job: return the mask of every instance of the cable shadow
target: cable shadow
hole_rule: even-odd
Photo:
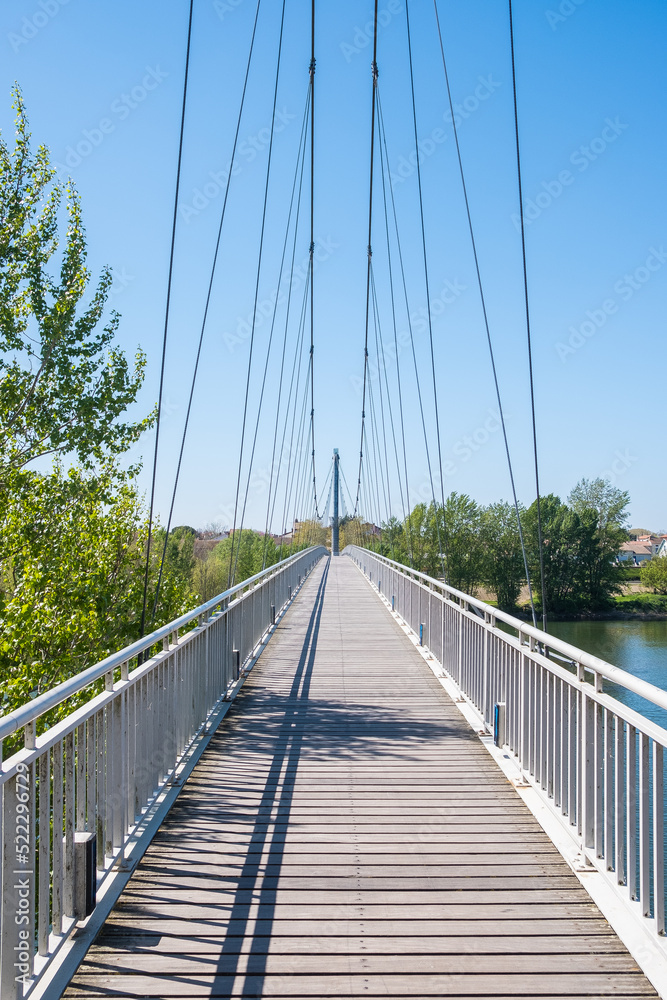
[[[444,772],[437,750],[447,740],[446,759],[459,755],[471,764],[471,782],[487,759],[467,756],[480,742],[446,701],[436,700],[419,715],[408,714],[403,697],[413,684],[409,679],[384,685],[376,703],[356,700],[351,704],[326,692],[337,688],[335,679],[313,696],[312,682],[330,564],[326,564],[320,579],[295,668],[286,661],[284,690],[274,672],[272,690],[253,685],[244,687],[177,800],[118,905],[118,913],[133,920],[168,918],[183,901],[182,891],[170,891],[191,887],[197,908],[196,921],[200,928],[210,927],[213,942],[206,974],[212,974],[211,995],[220,990],[222,978],[245,977],[241,996],[260,996],[268,961],[267,941],[273,930],[287,829],[300,822],[294,803],[298,765],[338,762],[344,769],[380,761],[432,768],[434,776]],[[434,806],[430,816],[405,816],[418,841],[422,825],[432,831],[445,813]],[[121,938],[129,931],[113,924],[97,943],[101,948],[123,950]],[[142,940],[134,942],[145,954],[152,942],[172,935],[135,928]],[[215,860],[197,861],[199,853],[213,854],[222,847],[225,860],[216,870]],[[240,955],[239,939],[249,941],[249,954]],[[238,847],[238,861],[230,856],[226,845]],[[330,822],[331,809],[323,809],[322,823]],[[176,974],[174,978],[186,984],[189,977]],[[335,778],[321,784],[335,789]],[[429,761],[424,762],[424,746],[429,747]],[[305,771],[297,783],[303,792]],[[387,789],[387,805],[396,795]]]

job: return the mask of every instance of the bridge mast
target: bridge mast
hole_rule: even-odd
[[[333,497],[333,513],[332,536],[332,555],[335,556],[339,555],[339,453],[336,447],[333,452],[334,456],[334,474]]]

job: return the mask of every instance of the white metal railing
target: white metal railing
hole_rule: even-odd
[[[116,866],[122,865],[127,844],[163,789],[173,781],[180,762],[207,730],[207,723],[283,607],[327,550],[320,546],[305,550],[239,584],[0,719],[0,743],[22,730],[24,746],[1,765],[2,807],[0,813],[1,868],[0,997],[9,1000],[28,994],[68,934],[95,904],[95,893]],[[37,736],[39,718],[70,699],[85,697],[84,691],[105,677],[105,689]],[[164,648],[141,663],[142,655],[161,643]]]
[[[603,681],[608,680],[667,711],[667,692],[448,585],[365,549],[350,545],[345,551],[414,632],[423,635],[423,642],[476,710],[499,744],[511,750],[525,775],[564,822],[578,843],[583,861],[602,872],[634,913],[638,913],[664,955],[665,912],[664,761],[667,730],[605,693]]]

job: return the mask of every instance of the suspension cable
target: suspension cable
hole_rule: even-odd
[[[275,508],[275,502],[281,470],[280,466],[283,458],[284,434],[281,443],[281,453],[274,487],[274,476],[276,457],[277,440],[279,431],[288,337],[292,306],[293,280],[299,225],[305,161],[307,119],[311,94],[309,88],[306,110],[303,121],[301,146],[302,150],[299,190],[297,195],[294,231],[289,272],[290,276],[286,307],[276,409],[276,420],[273,437],[265,529],[265,541],[263,557],[263,568],[265,567],[268,535]],[[289,412],[294,371],[293,367],[289,395],[286,408],[286,421]],[[297,329],[297,354],[298,350],[299,331]]]
[[[402,389],[396,315],[396,310],[387,199],[386,186],[386,172],[388,168],[386,161],[386,135],[384,131],[384,125],[380,92],[378,87],[377,99],[378,109],[379,143],[386,242],[387,248],[389,282],[395,357],[402,445],[403,460],[405,477],[405,501],[401,489],[401,500],[403,508],[404,519],[408,527],[408,543],[410,566],[414,566],[411,524],[409,517],[410,510],[409,503],[409,483]],[[401,474],[397,454],[397,470],[400,485]],[[389,398],[389,390],[387,384],[387,393]],[[385,381],[387,376],[385,367]]]
[[[282,0],[282,7],[277,61],[274,86],[271,125],[263,205],[253,312],[250,341],[240,446],[234,513],[232,540],[232,549],[230,555],[228,586],[232,585],[238,559],[238,551],[234,562],[234,552],[242,466],[246,427],[255,332],[265,231],[274,137],[278,87],[281,61],[286,0]]]
[[[519,508],[513,468],[508,440],[504,410],[500,390],[483,285],[480,268],[475,234],[472,219],[466,181],[455,116],[437,4],[437,0],[434,0],[435,15],[447,93],[467,218],[486,336],[489,352],[497,402],[500,418],[507,462],[525,572],[528,586],[533,624],[537,628],[536,613],[524,537]]]
[[[378,358],[378,376],[380,383],[383,433],[386,472],[388,487],[388,519],[391,519],[392,502],[391,502],[389,465],[387,449],[382,390],[382,381],[383,375],[387,402],[387,406],[392,437],[401,504],[405,516],[406,509],[401,479],[401,474],[391,398],[388,381],[384,347],[381,337],[381,327],[379,319],[379,308],[375,281],[373,275],[373,285],[372,289],[375,315],[376,319],[375,330],[376,351]],[[382,347],[382,363],[380,367],[380,347]]]
[[[161,360],[152,475],[144,578],[142,611],[140,625],[140,639],[145,633],[148,588],[157,470],[166,356],[174,259],[183,148],[191,43],[194,0],[190,0],[187,37],[180,127],[170,249]]]
[[[350,502],[350,509],[354,508],[353,507],[353,500],[352,493],[348,485],[346,480],[341,462],[339,460],[339,470],[341,478],[348,493],[348,497]],[[341,493],[342,496],[342,490]]]
[[[386,517],[387,523],[390,519],[392,505],[390,476],[387,446],[386,422],[384,408],[384,397],[380,363],[380,342],[381,334],[379,312],[376,290],[374,272],[371,276],[371,284],[376,355],[378,359],[378,379],[380,410],[380,423],[382,431],[382,448],[380,448],[379,432],[376,425],[376,434],[385,503]],[[384,453],[384,473],[382,467],[382,457]],[[373,418],[377,421],[377,413]]]
[[[284,454],[284,449],[288,426],[290,422],[290,410],[292,406],[292,414],[288,455],[282,523],[284,535],[287,529],[286,522],[288,514],[288,498],[291,492],[291,478],[293,474],[292,465],[296,455],[294,438],[299,388],[301,377],[300,357],[302,353],[305,335],[305,320],[308,297],[310,274],[308,270],[301,310],[293,365],[280,450],[280,455]],[[274,500],[271,517],[273,518],[278,492],[278,482],[274,494]]]
[[[435,420],[438,460],[443,518],[443,526],[446,532],[444,486],[439,413],[431,309],[428,266],[426,244],[425,227],[417,123],[412,51],[409,12],[409,0],[406,0],[406,20],[412,106],[417,179],[418,183],[422,250],[427,309]],[[440,525],[436,508],[435,513],[436,528],[443,576],[446,576],[442,554],[443,550],[440,533]],[[447,541],[445,536],[445,552],[447,548]]]
[[[360,445],[357,490],[353,516],[356,516],[361,484],[361,477],[364,449],[364,433],[365,411],[368,365],[368,343],[370,300],[370,284],[372,249],[372,222],[374,158],[375,134],[376,102],[378,72],[377,61],[378,7],[378,0],[374,2],[374,23],[372,74],[371,126],[370,145],[370,169],[369,192],[367,266],[364,357],[361,424]]]
[[[383,496],[385,509],[387,509],[387,495],[381,457],[377,419],[377,409],[371,382],[369,382],[369,402],[371,446],[372,467],[370,471],[374,473],[374,479],[371,475],[371,482],[375,487],[376,510],[378,517],[378,527],[382,522],[381,511],[382,507],[380,497]],[[379,476],[378,473],[378,460],[379,462]]]
[[[435,489],[430,447],[427,433],[422,390],[416,353],[407,286],[403,253],[393,188],[389,185],[390,197],[400,273],[408,327],[419,409],[428,473],[432,499],[435,503]],[[388,170],[389,159],[380,92],[378,87],[378,116],[385,153],[385,162]],[[409,520],[409,531],[411,535],[412,526]],[[408,493],[408,508],[410,502]]]
[[[509,23],[515,132],[517,173],[522,255],[523,281],[525,309],[530,390],[533,448],[536,494],[539,560],[543,629],[547,632],[547,614],[541,509],[536,423],[531,331],[524,216],[518,117],[513,20],[512,15],[512,0],[509,0]]]
[[[276,295],[267,345],[254,431],[248,466],[248,471],[241,515],[240,529],[243,530],[253,464],[259,433],[263,405],[275,328],[278,306],[278,296]],[[291,221],[298,181],[301,173],[300,166],[303,151],[306,147],[300,143],[297,155],[287,222],[278,277],[278,289],[282,281]],[[304,117],[304,128],[310,96],[308,93],[306,101],[306,113]],[[305,136],[305,132],[302,128],[302,140]],[[298,216],[295,224],[298,226]],[[276,414],[276,424],[278,419],[278,414]]]
[[[314,251],[315,247],[314,238],[314,201],[315,179],[314,173],[315,155],[314,151],[315,131],[315,70],[316,66],[315,53],[315,0],[311,2],[311,58],[309,70],[310,80],[310,181],[310,248],[309,252],[311,276],[310,289],[310,354],[311,360],[310,377],[311,410],[310,417],[312,454],[312,482],[314,503],[316,516],[319,517],[316,482],[315,451],[314,405]]]
[[[155,620],[173,514],[191,412],[211,298],[221,241],[233,171],[232,167],[235,160],[251,65],[261,0],[258,0],[255,15],[238,117],[235,131],[229,170],[227,179],[214,253],[210,273],[193,373],[184,423],[167,524],[152,612],[151,623]]]
[[[289,512],[292,511],[292,525],[296,516],[297,497],[298,489],[301,479],[303,438],[308,395],[308,369],[306,371],[302,404],[295,391],[290,444],[290,452],[294,457],[294,462],[290,477],[286,481],[285,494],[284,523],[286,523]],[[293,495],[295,507],[292,506],[292,499]]]

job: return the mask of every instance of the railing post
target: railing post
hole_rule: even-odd
[[[665,905],[664,827],[664,793],[663,746],[653,741],[653,843],[654,859],[653,878],[654,900],[654,913],[656,924],[656,934],[665,935]]]
[[[23,988],[17,980],[23,976],[23,983],[28,983],[32,974],[34,931],[34,888],[35,870],[34,833],[30,821],[34,791],[31,768],[22,765],[15,776],[6,780],[2,788],[2,926],[0,966],[0,994],[3,1000],[14,1000],[23,995]],[[27,845],[18,837],[27,837]],[[25,852],[19,850],[24,845],[28,847]]]
[[[650,798],[649,773],[649,737],[642,732],[639,737],[639,850],[640,870],[639,893],[641,904],[641,912],[644,917],[649,916],[651,903],[650,862],[651,855],[650,836]]]
[[[487,725],[490,721],[489,686],[489,632],[487,628],[483,629],[483,642],[482,665],[483,678],[482,689],[482,713],[484,721]],[[503,727],[504,725],[504,717],[503,719]]]
[[[463,615],[458,611],[458,638],[457,661],[457,676],[455,679],[457,683],[460,687],[462,683],[463,659]]]
[[[526,654],[521,653],[521,681],[520,704],[521,734],[520,759],[523,770],[528,773],[530,769],[531,716],[530,687],[530,662]]]
[[[594,720],[595,704],[582,691],[582,710],[580,730],[580,777],[582,818],[581,831],[583,855],[587,860],[587,848],[595,848],[594,825],[594,816],[596,791],[594,777],[595,742],[594,735]]]

